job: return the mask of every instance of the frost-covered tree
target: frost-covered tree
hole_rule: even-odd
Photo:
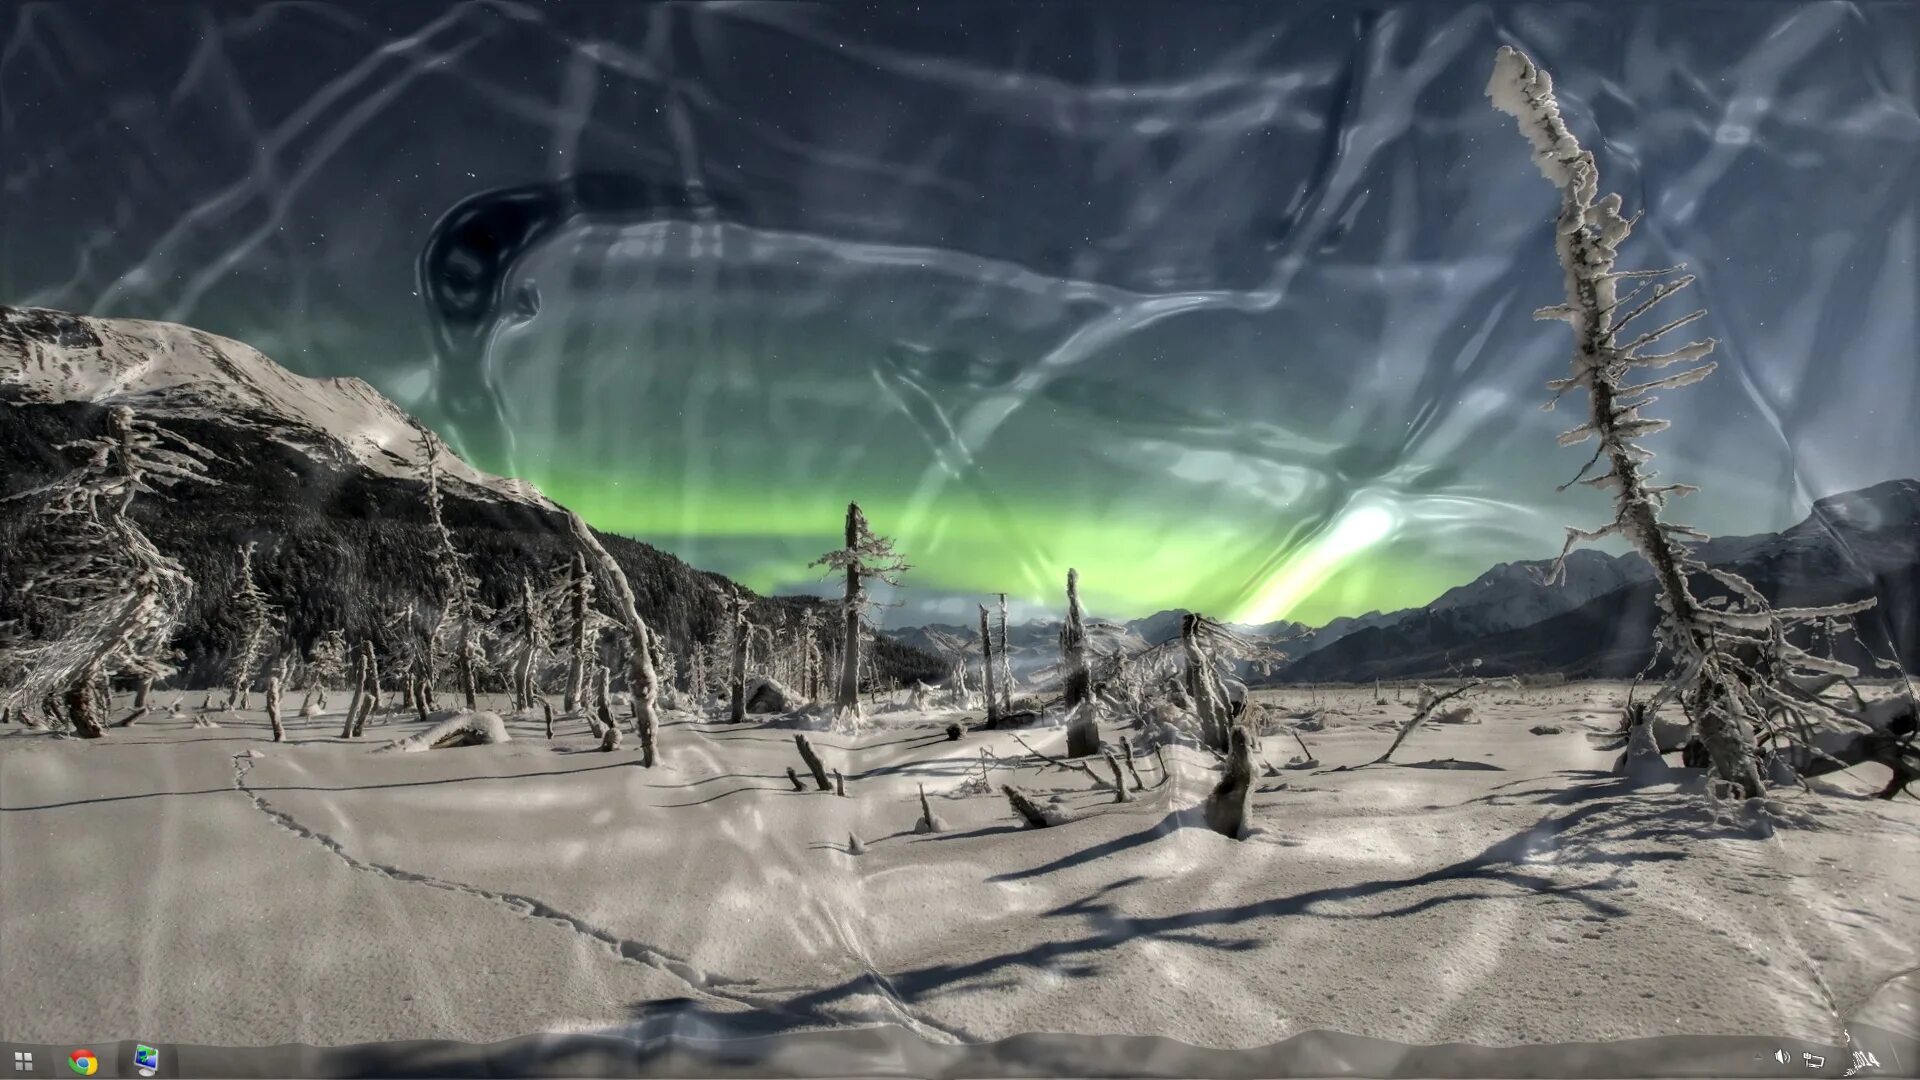
[[[1183,686],[1196,720],[1201,741],[1216,750],[1226,752],[1230,747],[1231,716],[1212,647],[1213,631],[1218,625],[1198,614],[1190,612],[1183,616],[1181,639],[1184,661]]]
[[[513,695],[515,708],[530,711],[534,707],[536,674],[546,649],[551,630],[547,602],[535,591],[530,578],[523,576],[520,590],[508,615],[514,647],[513,664]]]
[[[422,428],[418,435],[433,544],[434,571],[439,582],[441,607],[432,638],[435,654],[451,660],[466,709],[477,709],[478,680],[485,665],[485,642],[491,613],[480,599],[480,583],[467,567],[466,559],[454,543],[452,533],[444,521],[439,476],[439,442]]]
[[[1079,757],[1099,753],[1102,747],[1095,716],[1096,705],[1092,699],[1092,681],[1088,660],[1087,637],[1084,614],[1079,598],[1077,570],[1069,568],[1067,578],[1068,615],[1061,629],[1061,646],[1064,678],[1062,704],[1067,720],[1067,757]]]
[[[570,574],[558,622],[557,633],[559,640],[565,643],[568,665],[562,710],[570,714],[583,707],[586,672],[591,663],[591,654],[598,635],[598,615],[594,607],[594,583],[585,551],[576,551],[570,564]]]
[[[979,605],[980,636],[983,658],[984,689],[987,703],[987,727],[997,727],[1001,716],[1001,703],[995,689],[994,652],[986,605]]]
[[[650,629],[638,613],[632,590],[624,572],[579,516],[569,511],[569,522],[574,538],[611,594],[616,619],[629,638],[629,686],[636,732],[641,742],[642,766],[652,767],[658,759],[658,687]]]
[[[737,587],[732,593],[729,618],[731,653],[729,684],[729,718],[731,722],[740,723],[746,721],[745,687],[751,626],[746,618],[744,596]]]
[[[1661,520],[1669,499],[1696,490],[1685,484],[1657,484],[1641,439],[1667,428],[1669,422],[1642,414],[1656,391],[1697,383],[1716,368],[1706,357],[1717,345],[1711,337],[1658,352],[1648,351],[1659,339],[1706,316],[1701,308],[1636,334],[1628,327],[1695,280],[1681,270],[1616,271],[1614,261],[1637,218],[1622,217],[1619,194],[1600,195],[1596,161],[1564,124],[1549,76],[1519,51],[1501,48],[1486,92],[1495,108],[1514,117],[1533,147],[1533,162],[1562,195],[1555,233],[1565,290],[1564,302],[1539,309],[1535,318],[1567,322],[1575,338],[1571,374],[1548,384],[1556,398],[1576,389],[1587,393],[1588,419],[1560,436],[1562,446],[1596,441],[1595,454],[1572,481],[1612,491],[1615,517],[1600,529],[1568,529],[1567,547],[1613,535],[1627,539],[1650,562],[1658,589],[1657,643],[1672,662],[1673,674],[1654,702],[1679,701],[1705,749],[1716,786],[1743,798],[1763,790],[1755,744],[1775,711],[1829,727],[1863,732],[1869,728],[1860,712],[1822,699],[1819,691],[1858,672],[1803,648],[1789,635],[1803,623],[1852,615],[1873,605],[1872,599],[1820,609],[1775,609],[1744,578],[1704,564],[1688,545],[1706,537],[1693,528]],[[1637,381],[1639,371],[1690,365],[1674,374]],[[1704,579],[1722,594],[1702,600],[1693,590]],[[1556,580],[1564,570],[1565,549],[1553,572]]]
[[[15,495],[9,501],[36,503],[34,517],[45,538],[37,557],[28,565],[18,594],[52,630],[10,645],[0,668],[22,672],[3,703],[21,711],[26,705],[61,704],[77,735],[94,739],[105,734],[104,715],[93,690],[112,675],[129,675],[143,680],[163,678],[173,671],[170,642],[195,585],[180,564],[161,553],[129,514],[134,497],[186,482],[207,482],[204,463],[214,456],[199,445],[136,416],[124,406],[108,409],[104,434],[61,446],[84,454],[84,463],[50,484]]]
[[[338,687],[347,674],[349,649],[344,629],[336,628],[325,633],[310,650],[307,671],[309,687],[319,692],[318,702],[321,708],[325,707],[327,691]]]
[[[240,547],[240,570],[234,591],[229,595],[227,606],[240,623],[240,632],[229,671],[229,708],[247,709],[251,687],[266,653],[270,633],[279,622],[280,612],[272,606],[268,594],[260,588],[254,574],[253,557],[257,544],[250,542]]]
[[[1011,667],[1008,629],[1007,622],[1007,593],[998,593],[998,608],[999,654],[1001,665],[1000,689],[1002,694],[1001,709],[1003,714],[1011,712],[1013,677]]]
[[[857,503],[849,502],[845,519],[844,546],[821,556],[810,565],[845,573],[845,590],[841,603],[844,625],[839,685],[835,705],[839,718],[857,725],[862,713],[859,695],[859,664],[863,619],[870,602],[865,583],[872,578],[897,587],[900,575],[912,567],[895,551],[889,538],[873,533]]]

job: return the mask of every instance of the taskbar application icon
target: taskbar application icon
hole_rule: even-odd
[[[80,1076],[92,1076],[97,1072],[99,1065],[98,1058],[92,1050],[82,1048],[72,1051],[68,1057],[68,1064],[73,1073]]]
[[[133,1064],[138,1075],[143,1078],[150,1078],[155,1076],[159,1068],[160,1056],[157,1048],[144,1044],[136,1044],[133,1055]]]

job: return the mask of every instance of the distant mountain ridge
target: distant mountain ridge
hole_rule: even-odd
[[[258,540],[261,585],[286,613],[286,637],[303,654],[328,629],[379,639],[385,616],[410,601],[430,605],[436,592],[414,420],[359,379],[311,379],[292,373],[245,345],[183,326],[0,306],[0,497],[55,479],[74,465],[59,445],[102,430],[105,407],[122,404],[218,454],[208,471],[219,483],[136,500],[133,512],[163,552],[181,561],[198,585],[176,644],[185,656],[180,682],[199,687],[220,676],[237,633],[224,604],[236,581],[238,544]],[[446,519],[493,607],[504,606],[523,576],[545,582],[575,550],[563,512],[532,485],[474,470],[442,445]],[[601,532],[600,539],[631,580],[641,613],[683,659],[690,643],[708,641],[723,627],[729,581],[643,543]],[[8,591],[16,565],[32,554],[33,526],[17,504],[0,504],[0,621],[9,617]],[[936,677],[942,666],[910,647],[884,639],[878,650],[880,672],[904,679]],[[755,602],[755,615],[790,634],[815,597],[763,597]]]
[[[1587,549],[1572,553],[1566,585],[1546,586],[1533,579],[1550,561],[1503,564],[1426,606],[1357,628],[1302,654],[1280,674],[1285,681],[1358,681],[1443,675],[1477,658],[1484,674],[1559,672],[1575,677],[1628,677],[1648,664],[1656,612],[1651,571],[1639,554],[1612,556]],[[1920,660],[1920,480],[1903,478],[1815,500],[1806,519],[1779,533],[1714,538],[1694,547],[1705,563],[1738,572],[1777,605],[1816,606],[1875,595],[1880,605],[1860,619],[1863,633],[1882,656],[1895,654],[1910,671]],[[1716,591],[1711,582],[1695,582],[1703,597]]]
[[[1576,677],[1627,677],[1641,670],[1650,658],[1654,607],[1651,569],[1637,553],[1617,555],[1583,547],[1568,554],[1563,580],[1549,586],[1552,558],[1501,563],[1421,607],[1336,618],[1315,629],[1287,621],[1236,629],[1286,650],[1291,660],[1272,677],[1276,681],[1347,681],[1444,676],[1477,659],[1482,674],[1561,672]],[[1872,595],[1880,597],[1880,607],[1862,619],[1863,629],[1883,656],[1895,651],[1908,669],[1920,666],[1920,480],[1900,479],[1815,500],[1807,518],[1782,532],[1716,537],[1693,546],[1707,564],[1735,569],[1778,604],[1822,605]],[[1113,642],[1137,650],[1177,637],[1184,609],[1170,609],[1124,623]],[[1058,622],[1036,622],[1008,628],[1017,652],[1028,650],[1034,665],[1056,661]],[[915,641],[914,628],[889,631],[900,640]],[[947,627],[956,637],[972,637],[975,629]]]

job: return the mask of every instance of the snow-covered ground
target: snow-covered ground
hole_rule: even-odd
[[[719,1035],[903,1023],[929,1039],[971,1042],[1027,1032],[1165,1034],[1201,1046],[1263,1046],[1311,1028],[1420,1044],[1466,1041],[1486,1045],[1610,1040],[1671,1034],[1761,1034],[1840,1042],[1847,1019],[1910,1035],[1920,1028],[1920,803],[1864,798],[1883,778],[1865,769],[1816,782],[1817,795],[1781,789],[1782,825],[1767,835],[1714,821],[1697,794],[1671,787],[1629,793],[1587,738],[1611,723],[1624,688],[1595,684],[1490,692],[1475,704],[1479,724],[1431,725],[1409,738],[1397,764],[1334,772],[1377,756],[1409,709],[1368,690],[1317,694],[1326,729],[1301,733],[1320,765],[1287,769],[1300,747],[1289,734],[1268,735],[1261,753],[1279,775],[1259,777],[1256,833],[1240,843],[1206,831],[1194,811],[1212,779],[1201,754],[1169,751],[1170,777],[1140,761],[1147,790],[1125,805],[1083,776],[1030,764],[990,772],[1044,796],[1059,793],[1070,824],[1041,831],[1021,829],[999,793],[957,795],[984,748],[1006,764],[1024,755],[1014,735],[1057,755],[1060,730],[941,733],[951,715],[881,712],[870,733],[809,737],[847,782],[847,797],[793,790],[792,732],[667,714],[661,768],[639,768],[635,742],[600,754],[579,720],[551,742],[538,723],[510,719],[514,742],[496,746],[374,755],[418,722],[378,723],[356,744],[338,740],[339,714],[292,720],[290,742],[275,745],[259,713],[218,716],[220,727],[160,717],[92,743],[0,728],[0,1027],[12,1039],[46,1043],[110,1037],[226,1046],[422,1038],[490,1041],[542,1031],[619,1029],[671,1008],[680,1026]],[[922,784],[947,831],[916,834]],[[1296,710],[1306,691],[1262,692],[1259,699]]]

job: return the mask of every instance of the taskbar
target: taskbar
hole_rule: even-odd
[[[291,1080],[346,1078],[646,1078],[911,1077],[929,1080],[1038,1077],[1297,1078],[1647,1078],[1920,1077],[1920,1039],[1854,1024],[1841,1045],[1748,1036],[1673,1036],[1604,1042],[1491,1047],[1466,1044],[1408,1045],[1335,1032],[1309,1031],[1272,1046],[1247,1049],[1207,1048],[1153,1036],[1022,1035],[987,1043],[943,1043],[891,1026],[742,1036],[638,1026],[632,1030],[539,1035],[481,1044],[426,1040],[338,1045],[219,1046],[122,1041],[69,1044],[0,1043],[0,1080],[92,1077],[101,1080]]]

